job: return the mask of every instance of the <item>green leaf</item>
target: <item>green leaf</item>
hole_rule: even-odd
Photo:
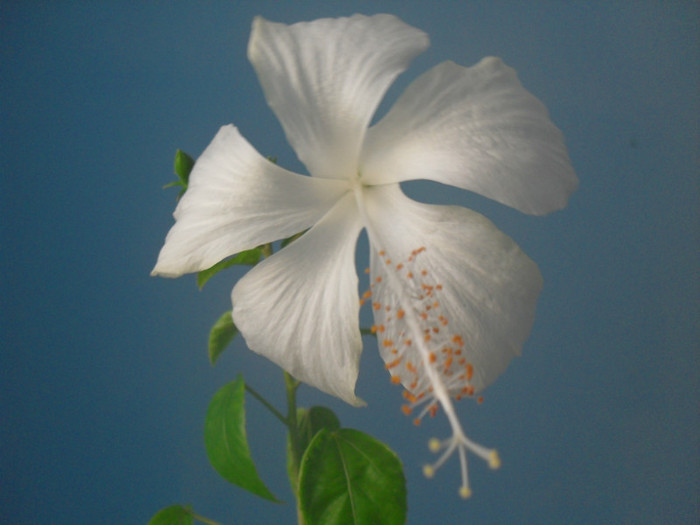
[[[245,384],[240,374],[237,379],[221,388],[213,397],[206,414],[205,425],[205,446],[210,463],[223,478],[261,497],[275,502],[279,501],[268,489],[259,477],[251,456],[245,429],[245,413],[244,400]]]
[[[322,406],[314,406],[307,410],[303,409],[301,417],[298,416],[298,424],[301,449],[305,451],[315,435],[322,429],[327,429],[332,431],[340,429],[340,422],[334,411]]]
[[[299,481],[299,502],[306,525],[362,525],[370,523],[376,525],[399,525],[406,522],[406,487],[401,462],[394,452],[385,445],[368,435],[354,429],[341,429],[333,431],[324,429],[317,433],[308,447],[302,460]]]
[[[237,254],[216,264],[210,268],[197,273],[197,284],[200,289],[202,289],[205,283],[218,272],[224,269],[237,264],[250,265],[252,266],[258,263],[262,255],[262,250],[258,247]]]
[[[303,235],[308,231],[308,229],[302,231],[287,238],[282,240],[279,248],[283,248],[289,244],[290,244],[299,238]]]
[[[301,408],[297,408],[297,425],[298,431],[299,447],[302,453],[307,449],[314,436],[322,429],[335,430],[340,429],[340,421],[333,411],[325,407],[319,406],[314,406],[309,409]],[[297,489],[298,477],[294,471],[294,467],[291,446],[291,441],[288,435],[287,446],[287,469],[289,478],[295,493]]]
[[[208,351],[210,362],[213,366],[220,355],[238,333],[238,330],[232,320],[232,312],[230,309],[220,317],[213,326],[209,334]]]
[[[372,336],[376,338],[376,331],[374,331],[370,328],[365,328],[361,327],[360,329],[361,335],[367,335]]]
[[[163,188],[178,187],[182,188],[177,197],[178,201],[186,191],[188,186],[189,176],[195,162],[190,156],[178,149],[176,152],[174,164],[174,171],[178,178],[178,180],[165,185]]]
[[[180,505],[172,505],[161,510],[151,518],[147,525],[193,525],[194,521],[191,508]]]
[[[194,159],[179,149],[176,152],[174,163],[174,170],[180,181],[185,188],[187,187],[190,174],[195,162]]]

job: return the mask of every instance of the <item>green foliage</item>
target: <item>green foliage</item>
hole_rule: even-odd
[[[293,235],[281,241],[280,248],[283,248],[289,244],[290,244],[299,238],[303,235],[308,231],[308,229]]]
[[[334,412],[326,407],[319,406],[315,406],[308,409],[299,409],[298,413],[301,412],[300,417],[298,415],[298,432],[300,439],[300,448],[305,451],[315,435],[321,430],[327,429],[332,431],[340,428],[340,421]]]
[[[372,331],[372,329],[370,328],[363,328],[362,326],[360,330],[361,334],[362,335],[366,335],[371,336],[376,338],[376,332]]]
[[[314,406],[309,409],[303,408],[297,408],[297,425],[298,445],[302,456],[315,435],[322,429],[335,430],[340,429],[340,421],[333,411],[325,407],[319,406]],[[292,443],[288,436],[287,447],[287,467],[289,479],[294,492],[297,493],[298,479],[298,474],[296,471],[293,458]]]
[[[238,330],[232,320],[232,311],[229,310],[222,315],[213,326],[209,334],[208,351],[210,363],[214,365],[219,356],[237,334]]]
[[[147,525],[194,525],[194,520],[191,508],[180,505],[172,505],[161,510],[151,518]]]
[[[178,195],[178,201],[187,189],[190,173],[195,163],[194,159],[179,149],[176,152],[174,163],[174,171],[179,180],[177,180],[164,186],[164,188],[174,187],[178,186],[182,188]]]
[[[175,173],[178,177],[185,187],[187,187],[190,174],[195,162],[193,158],[181,150],[177,149],[174,164],[174,169]]]
[[[210,462],[215,469],[224,479],[245,489],[261,497],[275,502],[279,501],[268,489],[259,477],[251,456],[245,429],[245,411],[244,402],[245,384],[240,374],[237,379],[221,388],[213,397],[208,408],[205,421],[205,446]]]
[[[262,255],[262,248],[258,247],[250,250],[244,251],[237,254],[216,264],[210,268],[197,273],[197,286],[201,289],[208,280],[221,270],[237,264],[250,265],[252,266],[258,263]]]
[[[309,445],[302,460],[299,477],[299,503],[306,525],[399,525],[406,522],[406,496],[405,479],[399,458],[387,446],[368,435],[353,429],[328,430],[324,428],[317,433]]]

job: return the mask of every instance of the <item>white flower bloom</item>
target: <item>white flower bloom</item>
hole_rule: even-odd
[[[359,325],[358,280],[354,262],[356,241],[362,228],[367,230],[371,248],[371,296],[380,350],[394,381],[404,384],[409,409],[424,404],[422,414],[442,405],[453,428],[453,436],[444,443],[431,442],[432,450],[447,449],[442,458],[425,472],[430,475],[455,449],[460,455],[463,477],[461,495],[469,495],[465,455],[467,448],[496,464],[495,453],[469,441],[456,417],[451,398],[476,394],[500,376],[529,334],[542,281],[536,265],[485,217],[461,207],[425,205],[405,197],[398,182],[423,178],[470,190],[530,214],[544,214],[564,207],[577,182],[560,132],[550,121],[545,107],[521,86],[514,71],[497,58],[486,58],[470,69],[445,61],[414,81],[384,118],[370,128],[369,123],[385,91],[415,56],[428,47],[428,36],[391,15],[357,16],[288,25],[254,19],[248,52],[269,104],[311,177],[292,173],[266,160],[231,126],[224,126],[194,165],[188,189],[175,210],[175,221],[152,273],[172,277],[205,269],[231,255],[309,229],[302,237],[253,268],[233,287],[233,319],[249,346],[301,380],[354,405],[362,404],[354,392],[362,346]]]

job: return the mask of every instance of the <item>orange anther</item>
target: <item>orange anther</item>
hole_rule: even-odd
[[[434,404],[430,406],[429,411],[431,417],[435,417],[436,414],[438,409],[438,405],[436,404]]]
[[[401,381],[400,377],[395,375],[393,376],[391,376],[391,383],[394,384],[399,384]]]
[[[374,310],[379,310],[381,308],[381,304],[377,302],[374,302],[372,305]]]
[[[396,266],[396,270],[400,270],[405,266],[401,263],[400,263]]]
[[[421,424],[421,420],[420,418],[416,418],[413,420],[413,424],[416,426],[419,426]]]
[[[412,344],[412,340],[410,339],[406,339],[404,342],[404,343],[406,346],[410,346]]]
[[[412,408],[408,405],[403,405],[402,404],[401,409],[405,415],[409,415],[412,411]]]
[[[466,366],[466,370],[467,380],[471,380],[473,375],[473,366],[469,363],[467,363]]]
[[[375,280],[377,283],[381,283],[382,281],[382,276],[377,276],[375,279]]]
[[[420,317],[424,320],[426,320],[428,316],[429,315],[425,312],[421,312]]]
[[[426,272],[428,271],[424,269],[421,271],[421,275],[424,276],[426,276],[428,272]]]
[[[368,267],[364,269],[364,272],[365,274],[369,274],[370,272],[370,268]]]
[[[397,312],[397,317],[398,319],[402,319],[404,317],[405,313],[405,311],[401,309],[400,308]]]
[[[384,339],[382,343],[384,347],[389,347],[394,346],[394,345],[393,341],[389,339]]]
[[[378,255],[383,257],[384,256],[386,252],[383,250],[379,252]]]
[[[464,344],[464,342],[461,336],[460,335],[456,335],[452,338],[452,342],[453,342],[459,346],[463,346]]]
[[[376,325],[372,325],[370,329],[371,333],[374,334],[377,332],[377,327]]]
[[[450,354],[445,361],[444,366],[444,372],[447,372],[451,366],[453,361],[453,358]]]
[[[437,333],[439,332],[439,328],[437,327],[433,327],[432,329],[433,333]]]
[[[430,351],[429,358],[430,363],[434,363],[437,359],[435,353],[431,352]]]
[[[416,368],[411,361],[407,361],[406,363],[406,367],[410,372],[415,373],[416,373],[417,369]]]
[[[403,397],[412,403],[415,403],[417,400],[416,396],[411,393],[408,391],[404,391],[402,395],[403,395]]]
[[[477,399],[477,403],[481,404],[482,402],[483,404],[484,398],[481,396],[479,396]]]
[[[408,272],[406,276],[408,279],[412,279],[413,278],[413,274],[412,272]]]
[[[383,325],[378,325],[380,326],[376,329],[381,333],[385,332],[385,326]]]
[[[424,336],[424,340],[425,342],[429,342],[431,340],[431,336],[432,335],[428,334]]]
[[[437,284],[436,287],[437,290],[442,290],[443,288],[441,284]]]
[[[386,369],[390,369],[396,367],[401,361],[401,356],[393,361],[390,362],[385,364]]]
[[[372,294],[371,290],[366,290],[363,294],[362,298],[364,299],[368,299]]]

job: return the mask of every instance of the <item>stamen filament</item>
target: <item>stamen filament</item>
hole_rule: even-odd
[[[387,369],[392,369],[392,383],[398,378],[409,391],[411,403],[401,407],[407,415],[420,405],[425,405],[413,422],[418,425],[426,414],[435,415],[439,403],[443,408],[452,430],[452,436],[443,442],[431,440],[429,447],[435,452],[445,449],[435,464],[425,466],[423,471],[427,477],[431,477],[457,449],[459,457],[462,482],[459,492],[461,497],[469,497],[471,490],[468,483],[467,450],[487,461],[492,468],[497,468],[500,463],[496,451],[476,444],[467,437],[458,418],[453,404],[451,391],[457,396],[473,393],[474,389],[471,383],[473,367],[461,358],[456,359],[452,354],[459,356],[465,344],[461,335],[455,334],[451,338],[436,326],[448,327],[448,320],[440,311],[440,302],[435,295],[444,288],[441,283],[413,282],[414,276],[427,279],[429,274],[427,268],[417,268],[417,256],[426,250],[423,246],[412,252],[406,265],[400,263],[393,266],[391,256],[401,255],[389,252],[374,228],[366,211],[362,186],[358,184],[353,187],[359,212],[370,238],[370,243],[379,259],[372,263],[372,271],[377,273],[371,280],[371,287],[380,288],[372,293],[374,300],[372,304],[376,325],[387,324],[387,338],[380,347],[385,357],[398,351],[398,355],[386,364]],[[402,358],[405,352],[409,355],[417,353],[418,362]],[[382,304],[382,290],[389,290],[387,304]],[[395,345],[393,341],[406,341],[410,339],[414,344]],[[390,309],[396,312],[395,321],[386,316]],[[441,341],[448,344],[444,347],[445,353],[438,353]],[[454,350],[447,345],[457,346]]]

